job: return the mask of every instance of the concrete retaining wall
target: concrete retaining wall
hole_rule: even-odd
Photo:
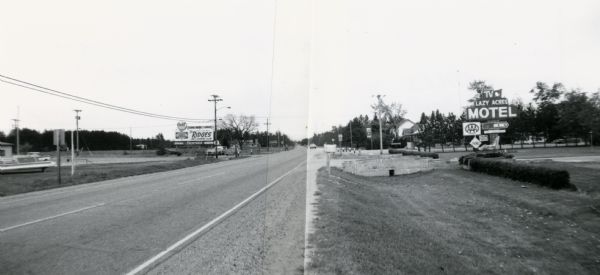
[[[434,166],[434,160],[430,158],[423,158],[415,156],[399,156],[395,157],[391,157],[367,159],[357,159],[343,162],[342,169],[346,172],[363,176],[390,176],[390,170],[393,170],[394,175],[401,175],[433,170]]]

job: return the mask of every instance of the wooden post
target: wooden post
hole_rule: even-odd
[[[58,170],[57,168],[58,174],[58,183],[60,186],[61,182],[61,162],[60,147],[60,143],[59,141],[59,145],[55,145],[57,146],[57,164]]]

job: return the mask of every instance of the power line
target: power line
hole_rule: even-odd
[[[0,81],[5,83],[35,91],[59,97],[99,107],[105,108],[137,115],[168,120],[199,122],[203,122],[210,121],[210,119],[203,119],[180,117],[169,116],[145,112],[123,107],[81,97],[71,94],[48,88],[31,83],[6,76],[0,74]]]

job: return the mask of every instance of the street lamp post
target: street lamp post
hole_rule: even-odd
[[[75,118],[76,120],[76,151],[78,156],[79,154],[79,136],[78,129],[79,131],[78,122],[79,121],[81,117],[80,118],[79,114],[82,110],[75,109],[76,114]]]
[[[379,130],[380,148],[380,155],[384,154],[383,153],[382,132],[382,121],[381,114],[378,109],[377,111],[379,124]],[[381,101],[381,98],[386,96],[384,95],[377,94],[376,96],[378,100],[378,102]]]

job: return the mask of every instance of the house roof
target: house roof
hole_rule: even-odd
[[[0,142],[0,146],[11,146],[14,144],[4,142]]]
[[[401,125],[408,122],[414,124],[415,124],[414,122],[409,119],[402,119],[399,124],[400,125]]]

